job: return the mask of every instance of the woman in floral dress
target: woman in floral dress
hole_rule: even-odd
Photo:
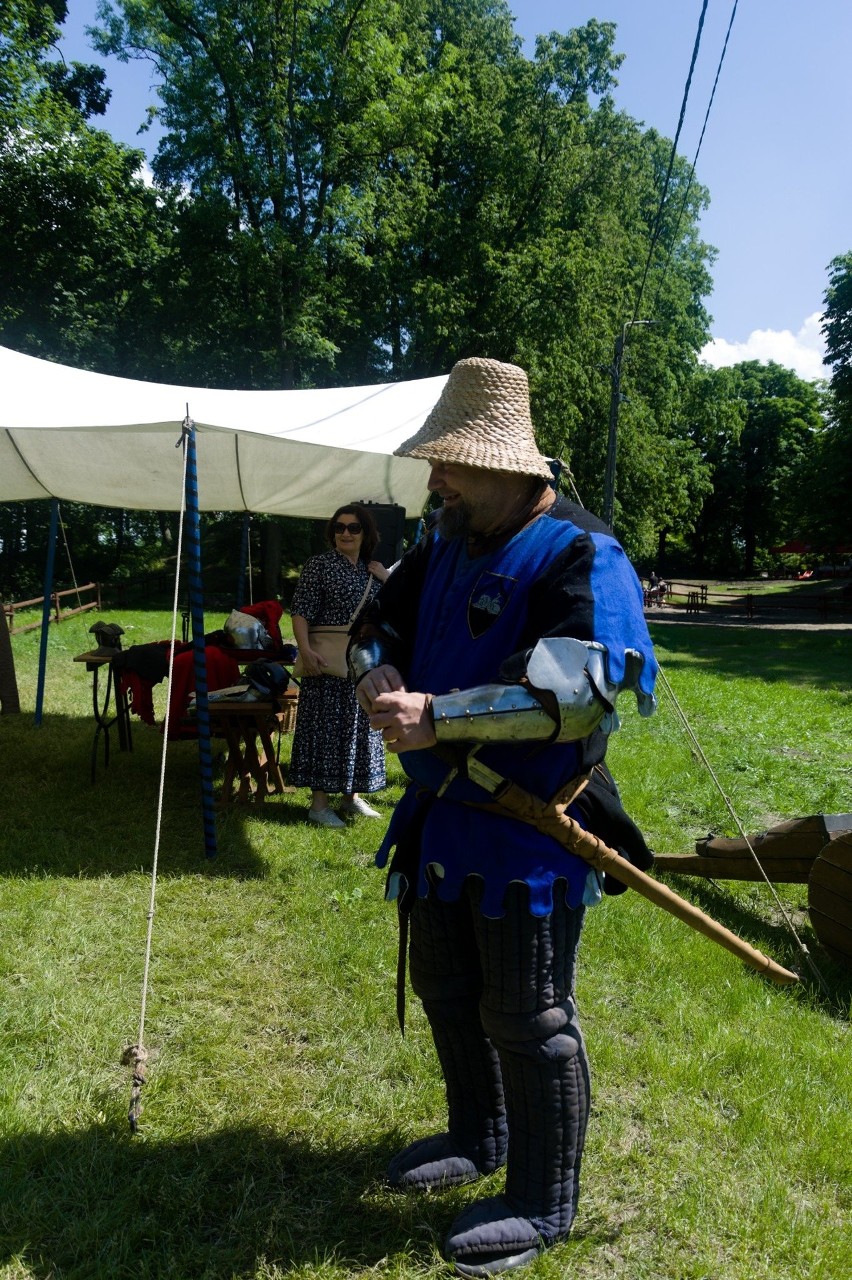
[[[335,512],[325,529],[330,551],[309,558],[303,569],[291,606],[293,632],[304,667],[289,772],[290,784],[312,789],[308,819],[328,828],[343,828],[342,817],[380,817],[357,793],[378,791],[385,786],[384,744],[380,733],[370,729],[368,718],[357,702],[353,686],[348,680],[322,673],[322,658],[310,646],[309,627],[348,625],[362,598],[365,606],[388,575],[388,570],[373,557],[379,534],[371,513],[359,503],[351,503]],[[343,793],[337,814],[330,806],[330,794]]]

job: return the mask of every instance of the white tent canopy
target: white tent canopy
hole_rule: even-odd
[[[420,427],[442,392],[446,376],[363,387],[289,391],[247,391],[192,388],[124,379],[58,365],[0,347],[0,502],[54,497],[112,507],[178,511],[182,498],[182,459],[175,447],[187,411],[196,428],[199,504],[202,510],[239,510],[323,519],[343,503],[358,499],[399,504],[410,518],[419,515],[426,497],[427,465],[422,461],[392,457],[393,450]]]

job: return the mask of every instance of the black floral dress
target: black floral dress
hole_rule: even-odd
[[[332,676],[302,677],[288,779],[293,786],[332,793],[374,792],[385,787],[384,744],[380,733],[370,729],[368,718],[357,702],[351,682]],[[355,565],[338,551],[334,550],[310,558],[304,566],[291,606],[291,613],[305,618],[310,626],[335,626],[348,624],[366,589],[370,572],[360,559]],[[369,599],[378,591],[380,583],[373,577]]]

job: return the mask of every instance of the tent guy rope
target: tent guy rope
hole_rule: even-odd
[[[121,1064],[134,1068],[128,1117],[131,1133],[136,1134],[141,1113],[141,1092],[146,1080],[149,1054],[145,1046],[145,1028],[156,903],[157,883],[167,756],[169,737],[170,699],[166,699],[153,856],[148,910],[146,915],[147,925],[138,1033],[136,1042],[124,1048],[121,1057]],[[182,501],[178,531],[171,639],[169,648],[168,681],[172,685],[180,586],[180,572],[186,499],[186,486],[188,463],[188,450],[184,446],[183,457]],[[184,432],[177,444],[185,441]]]
[[[660,669],[658,676],[662,687],[672,704],[677,718],[688,738],[697,756],[708,772],[755,863],[762,878],[769,889],[775,904],[795,942],[804,961],[825,994],[828,990],[826,982],[813,960],[807,946],[799,936],[792,920],[767,874],[730,800],[706,755],[664,672]]]

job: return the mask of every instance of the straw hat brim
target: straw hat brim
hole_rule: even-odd
[[[483,358],[472,358],[457,362],[450,374],[441,396],[420,430],[394,451],[396,456],[442,461],[513,474],[521,474],[551,479],[552,471],[548,460],[537,448],[530,412],[527,376],[521,367]]]

